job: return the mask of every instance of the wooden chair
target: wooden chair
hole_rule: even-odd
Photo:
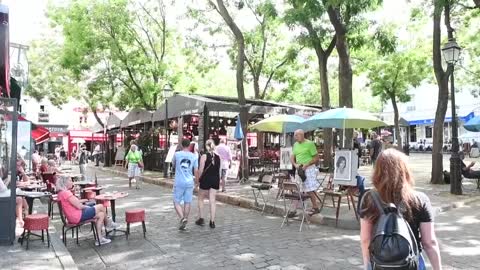
[[[301,233],[304,222],[306,221],[308,228],[309,224],[308,216],[306,212],[306,206],[305,201],[311,198],[309,195],[303,193],[297,183],[289,182],[283,182],[281,196],[284,202],[284,218],[280,227],[283,228],[284,224],[289,224],[289,219],[288,214],[290,210],[291,212],[291,207],[294,203],[294,201],[299,201],[302,206],[302,214],[300,228],[299,230]],[[287,205],[285,201],[290,200],[290,206],[287,210]]]

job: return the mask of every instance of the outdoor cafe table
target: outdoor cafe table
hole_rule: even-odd
[[[38,199],[46,197],[51,198],[51,195],[53,195],[49,192],[35,192],[21,191],[22,190],[18,191],[16,195],[19,196],[24,197],[26,200],[29,207],[28,211],[30,215],[31,213],[32,215],[33,207],[33,203],[35,199]]]
[[[104,187],[100,186],[96,187],[87,187],[83,189],[82,190],[82,194],[86,192],[87,191],[94,191],[98,197],[99,194],[100,196],[100,191],[104,189]]]
[[[115,203],[117,199],[124,198],[128,196],[128,193],[126,192],[116,192],[112,193],[107,193],[95,196],[95,200],[100,201],[110,201],[110,204],[112,216],[112,219],[115,223],[116,221]]]
[[[80,187],[80,194],[81,199],[84,199],[85,197],[85,192],[84,192],[86,187],[89,186],[95,186],[95,182],[87,181],[77,181],[79,182],[74,182],[73,184]]]
[[[116,192],[112,193],[106,193],[101,195],[97,195],[94,200],[101,201],[110,201],[110,205],[112,217],[113,222],[116,222],[116,215],[115,204],[117,199],[124,198],[128,196],[128,192]],[[113,233],[115,237],[116,232],[122,232],[126,234],[126,232],[122,230],[115,229],[112,231],[106,233],[109,235],[113,232]]]

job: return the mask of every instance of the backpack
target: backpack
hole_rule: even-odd
[[[409,270],[417,270],[419,263],[419,252],[417,242],[411,228],[406,220],[402,216],[397,206],[391,203],[386,207],[383,206],[381,199],[377,191],[373,190],[370,193],[374,203],[380,212],[380,216],[374,228],[372,239],[369,246],[370,258],[370,262],[373,270],[382,270],[387,269],[392,270],[396,269]]]

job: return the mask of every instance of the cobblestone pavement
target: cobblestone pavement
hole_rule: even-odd
[[[426,153],[414,153],[409,156],[409,166],[414,176],[416,183],[416,189],[424,192],[428,195],[434,207],[438,208],[449,205],[459,201],[480,198],[480,193],[476,188],[476,184],[471,180],[464,180],[464,195],[460,196],[450,194],[450,189],[449,185],[434,185],[430,184],[431,155]],[[358,224],[356,220],[353,211],[349,209],[345,199],[343,199],[339,217],[339,227],[351,229],[358,228]],[[234,181],[229,181],[227,185],[228,192],[224,194],[233,197],[231,198],[240,197],[253,200],[253,195],[250,185],[245,184],[241,185]],[[335,210],[332,206],[331,200],[327,197],[326,206],[322,211],[320,215],[316,215],[314,219],[317,223],[335,226]],[[370,185],[370,179],[372,172],[372,165],[360,166],[359,173],[367,178],[366,185]],[[265,192],[269,205],[273,205],[278,190],[275,184],[274,187],[269,193]],[[159,172],[147,171],[143,175],[152,179],[163,179],[163,173]],[[449,155],[444,155],[444,168],[449,169]],[[126,171],[119,167],[109,168],[109,170]],[[479,161],[479,159],[466,158],[466,163],[473,161]],[[250,180],[255,181],[257,177],[253,176]],[[172,181],[174,180],[168,179],[162,181]],[[326,186],[326,180],[323,185]]]
[[[192,212],[187,232],[179,232],[177,228],[177,219],[172,206],[170,190],[156,185],[144,184],[141,190],[128,190],[126,178],[98,172],[100,184],[106,187],[106,191],[129,191],[129,196],[117,202],[117,221],[123,225],[125,209],[143,207],[147,209],[147,239],[143,239],[140,226],[132,226],[132,234],[127,241],[124,236],[116,237],[112,243],[106,246],[95,247],[91,234],[87,234],[88,228],[82,229],[84,233],[78,246],[70,239],[68,249],[80,269],[264,269],[362,269],[358,231],[337,229],[324,226],[310,226],[310,229],[304,228],[303,232],[298,232],[299,222],[294,222],[280,230],[281,217],[262,216],[256,211],[219,204],[216,223],[218,228],[212,230],[208,227],[199,227],[193,224],[196,208]],[[480,235],[476,227],[480,221],[478,215],[471,214],[478,204],[442,213],[437,219],[445,269],[476,269],[480,260],[479,251]],[[460,236],[462,240],[458,239],[460,230],[464,233]],[[59,224],[56,217],[57,231]]]

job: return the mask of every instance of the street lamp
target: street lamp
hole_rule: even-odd
[[[168,153],[169,145],[168,126],[168,98],[172,97],[173,91],[172,87],[169,83],[164,86],[163,91],[163,97],[165,101],[165,119],[164,123],[165,131],[165,140],[166,138],[165,146],[166,154]],[[164,163],[164,170],[163,170],[165,179],[167,176],[168,178],[168,171],[169,167],[167,163],[165,161]]]
[[[451,87],[450,91],[451,95],[452,133],[452,151],[450,161],[450,173],[451,180],[450,185],[451,185],[450,189],[452,194],[461,195],[462,193],[461,180],[461,160],[459,154],[458,128],[458,124],[456,114],[455,96],[454,77],[454,68],[460,57],[461,49],[456,42],[454,38],[451,38],[445,45],[442,49],[443,55],[446,62],[450,70],[450,77]]]

